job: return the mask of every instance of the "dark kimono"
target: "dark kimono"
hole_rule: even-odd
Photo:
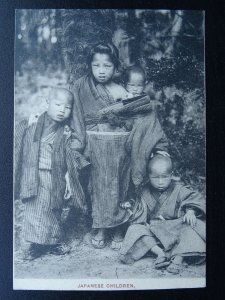
[[[66,123],[54,123],[45,112],[39,117],[36,116],[33,120],[24,120],[15,128],[14,176],[15,192],[14,197],[23,201],[25,205],[23,231],[23,235],[24,239],[32,243],[45,244],[55,244],[59,242],[61,238],[60,214],[64,204],[64,196],[66,184],[65,179],[65,175],[68,170],[72,191],[72,196],[70,200],[70,205],[81,209],[84,211],[87,209],[84,194],[78,178],[79,174],[79,170],[90,164],[78,152],[71,147],[72,137],[69,127]]]
[[[151,190],[147,186],[143,191],[141,197],[141,201],[136,205],[133,217],[132,225],[128,228],[121,251],[121,260],[125,262],[135,261],[143,257],[154,245],[159,245],[167,254],[171,258],[177,255],[185,257],[194,257],[201,260],[205,257],[205,242],[206,238],[205,229],[205,202],[203,197],[198,193],[178,182],[172,181],[167,190],[161,193]],[[182,221],[187,209],[194,209],[197,219],[197,223],[194,228]]]
[[[135,187],[141,184],[145,176],[147,161],[153,148],[162,150],[166,149],[167,144],[165,136],[157,118],[153,110],[147,115],[133,119],[133,127],[130,133],[120,132],[116,129],[107,130],[116,133],[100,134],[101,129],[95,124],[90,124],[89,120],[102,109],[116,103],[114,99],[108,92],[103,85],[95,83],[91,75],[89,75],[79,79],[71,88],[74,94],[75,102],[73,113],[72,127],[77,141],[76,147],[79,151],[87,149],[86,145],[88,144],[88,155],[90,158],[92,166],[91,171],[91,193],[92,206],[93,228],[104,228],[117,226],[127,221],[130,215],[127,211],[120,207],[120,203],[125,200],[128,189],[130,178],[131,176]],[[96,131],[91,135],[90,131]]]

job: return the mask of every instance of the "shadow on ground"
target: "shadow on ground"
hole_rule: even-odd
[[[49,278],[53,279],[68,278],[80,279],[84,278],[113,279],[140,278],[177,277],[205,277],[205,264],[197,266],[192,266],[184,267],[178,276],[169,273],[165,270],[154,270],[154,257],[146,257],[136,262],[132,265],[125,265],[120,262],[118,258],[119,254],[111,249],[108,244],[104,249],[95,249],[90,244],[90,234],[86,234],[83,240],[77,239],[70,242],[72,248],[69,254],[59,256],[47,254],[32,261],[24,261],[22,258],[21,251],[19,250],[15,252],[14,260],[15,268],[15,278]]]

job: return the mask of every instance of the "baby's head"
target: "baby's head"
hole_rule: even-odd
[[[119,66],[119,53],[117,48],[112,44],[108,43],[109,44],[98,44],[93,47],[90,52],[89,59],[89,63],[91,70],[92,74],[97,82],[100,83],[104,84],[109,82],[113,77],[115,72],[118,68]]]
[[[148,166],[149,178],[150,183],[152,187],[159,191],[165,191],[169,186],[171,182],[172,178],[172,162],[170,157],[168,156],[164,156],[160,154],[156,154],[150,161]]]
[[[128,92],[132,94],[133,94],[134,97],[138,96],[142,94],[144,90],[146,82],[146,78],[144,69],[140,66],[132,66],[125,71],[125,79],[124,77],[125,83],[125,87]]]
[[[73,94],[68,90],[64,88],[58,87],[54,87],[49,94],[49,96],[47,100],[48,106],[47,113],[51,119],[55,121],[56,122],[62,122],[69,118],[71,113],[74,99]]]

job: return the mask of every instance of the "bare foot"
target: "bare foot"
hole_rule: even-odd
[[[171,261],[170,265],[167,267],[167,271],[174,274],[179,274],[182,269],[183,263],[183,257],[181,256],[175,256]]]
[[[111,244],[110,248],[111,246],[111,250],[112,249],[116,251],[120,250],[122,246],[123,239],[122,230],[120,228],[116,228],[113,237]]]
[[[91,239],[92,245],[96,248],[100,249],[105,247],[105,233],[106,229],[104,228],[100,228],[102,229],[98,229],[98,231],[94,238]]]
[[[157,257],[154,263],[154,265],[155,269],[160,269],[164,267],[169,265],[169,263],[167,259],[166,255],[162,248],[161,248],[157,245],[156,245],[151,248],[151,252],[155,254],[156,256],[157,254]]]

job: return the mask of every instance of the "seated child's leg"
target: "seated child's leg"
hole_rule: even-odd
[[[152,247],[150,251],[154,254],[158,256],[156,257],[165,257],[165,253],[162,248],[161,248],[157,245],[156,245]]]
[[[101,228],[97,230],[97,233],[91,241],[92,241],[92,245],[96,248],[99,248],[100,249],[105,247],[105,240],[106,234],[106,230],[105,228]]]
[[[201,236],[194,230],[192,228],[190,225],[185,225],[185,223],[181,230],[179,238],[179,243],[174,248],[172,252],[172,256],[187,256],[189,257],[199,255],[199,257],[205,256],[206,248],[205,242]]]
[[[178,274],[180,271],[182,267],[183,261],[183,257],[178,255],[176,257],[175,255],[171,261],[170,265],[168,266],[167,271],[174,274]]]
[[[154,264],[155,268],[158,269],[169,265],[169,263],[167,259],[166,255],[162,248],[161,248],[157,245],[154,246],[149,250],[156,255],[157,255],[157,257]]]
[[[140,237],[136,236],[136,241],[125,250],[127,251],[122,251],[121,256],[120,254],[120,259],[123,263],[127,264],[131,264],[140,259],[149,251],[153,248],[159,255],[159,251],[160,252],[158,248],[155,249],[154,247],[157,245],[157,242],[154,236],[151,236],[150,232],[149,235],[145,235]],[[127,236],[127,234],[125,238],[126,240]],[[164,253],[164,257],[165,259],[165,255]],[[142,225],[143,227],[145,226],[143,225]]]

